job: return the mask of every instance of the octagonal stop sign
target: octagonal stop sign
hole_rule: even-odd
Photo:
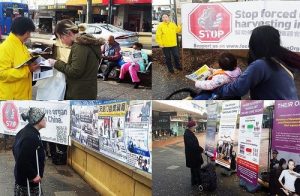
[[[219,42],[225,38],[231,31],[231,15],[229,11],[220,4],[207,4],[201,5],[201,4],[190,12],[188,18],[189,32],[201,42]]]
[[[3,104],[1,115],[2,113],[2,120],[5,127],[9,130],[14,130],[18,127],[19,123],[19,115],[17,107],[11,102],[7,102]]]

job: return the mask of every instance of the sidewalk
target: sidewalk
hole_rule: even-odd
[[[190,180],[190,170],[186,166],[185,160],[183,136],[179,136],[177,137],[172,137],[165,140],[153,141],[153,188],[154,186],[153,194],[154,196],[167,195],[178,195],[197,196],[202,195],[213,196],[217,195],[232,196],[249,196],[253,195],[258,196],[263,196],[267,195],[267,190],[263,189],[254,194],[249,193],[245,190],[239,186],[239,179],[235,173],[231,176],[226,176],[222,174],[222,167],[216,165],[217,178],[217,189],[212,192],[200,192],[196,189],[191,187]],[[268,148],[266,147],[268,140],[268,133],[266,129],[262,136],[261,146],[261,166],[267,164],[267,156],[263,157],[262,156],[265,155]],[[206,133],[198,133],[196,135],[198,139],[200,146],[205,146]],[[203,155],[204,161],[204,166],[207,162],[207,159],[205,155]]]
[[[97,193],[82,179],[68,166],[57,166],[51,163],[51,159],[47,159],[45,169],[44,177],[42,183],[42,187],[44,196],[97,196],[100,195]],[[12,154],[11,150],[5,152],[0,150],[0,196],[6,196],[13,195],[14,187],[14,180],[13,171],[15,162]]]
[[[137,89],[134,89],[132,83],[117,83],[115,79],[110,79],[107,81],[102,81],[102,79],[98,79],[97,81],[98,85],[97,95],[97,99],[103,99],[101,100],[108,99],[116,99],[137,100],[147,100],[152,98],[152,90],[148,87],[141,86]],[[37,87],[33,85],[33,100],[35,100],[37,92]]]

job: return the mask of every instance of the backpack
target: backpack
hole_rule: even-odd
[[[201,184],[199,186],[199,190],[202,191],[214,191],[217,187],[217,175],[215,170],[215,166],[211,163],[208,164],[201,168],[200,172]]]

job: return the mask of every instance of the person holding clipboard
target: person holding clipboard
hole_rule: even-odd
[[[11,32],[4,42],[0,46],[0,100],[32,100],[32,72],[36,71],[40,67],[33,61],[31,61],[31,56],[27,48],[24,44],[31,35],[31,32],[35,32],[35,26],[31,19],[24,17],[18,17],[12,22]]]

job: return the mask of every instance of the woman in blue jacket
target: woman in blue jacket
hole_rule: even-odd
[[[254,29],[250,38],[249,47],[248,67],[237,80],[221,87],[215,92],[221,97],[244,96],[250,91],[250,98],[256,100],[282,100],[286,99],[293,100],[298,99],[296,86],[295,85],[293,73],[289,70],[295,68],[300,68],[300,58],[297,54],[286,49],[280,45],[280,35],[278,30],[271,26],[261,26]]]

